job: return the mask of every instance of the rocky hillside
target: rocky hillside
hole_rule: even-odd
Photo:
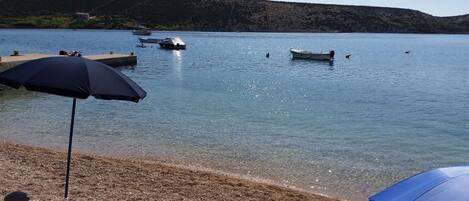
[[[0,27],[42,27],[83,28],[129,28],[137,24],[141,24],[158,29],[184,30],[219,31],[268,31],[291,32],[388,32],[411,33],[469,33],[469,15],[450,17],[436,17],[415,10],[391,8],[356,6],[346,6],[317,4],[277,2],[262,0],[78,0],[0,0]],[[91,21],[84,23],[76,23],[71,15],[76,12],[87,12],[98,17]],[[48,16],[45,20],[42,16]]]

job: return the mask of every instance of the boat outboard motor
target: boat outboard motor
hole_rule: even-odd
[[[335,52],[336,51],[332,50],[330,52],[330,58],[333,59],[335,58]]]

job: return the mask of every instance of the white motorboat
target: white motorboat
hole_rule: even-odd
[[[164,39],[148,38],[139,38],[139,41],[142,43],[159,43],[163,41]]]
[[[182,49],[186,49],[186,45],[184,41],[182,41],[182,39],[178,37],[173,37],[175,38],[168,38],[164,39],[157,44],[159,44],[161,48],[169,49],[180,50]]]
[[[304,50],[298,49],[290,49],[293,59],[306,59],[313,60],[330,61],[334,60],[335,52],[336,51],[331,51],[328,53],[316,53]]]
[[[152,32],[150,30],[146,29],[137,29],[139,30],[134,30],[132,31],[133,35],[143,35],[147,36],[152,34]]]

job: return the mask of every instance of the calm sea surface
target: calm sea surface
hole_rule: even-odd
[[[118,68],[148,91],[148,97],[140,103],[88,99],[78,101],[74,147],[82,152],[161,159],[183,164],[200,166],[269,180],[351,200],[363,200],[370,195],[405,177],[426,169],[469,163],[469,36],[458,35],[346,34],[248,33],[157,32],[152,37],[181,36],[189,47],[184,51],[168,51],[156,47],[136,48],[137,38],[128,31],[54,30],[0,30],[0,55],[6,55],[15,50],[25,53],[56,53],[60,50],[79,50],[86,54],[135,52],[138,57],[138,66]],[[66,149],[72,101],[68,98],[17,90],[1,90],[0,95],[0,140],[61,149]],[[291,60],[288,49],[295,47],[313,50],[336,50],[337,58],[332,67],[329,63]],[[346,54],[353,54],[350,60],[345,59]],[[264,58],[267,51],[271,55],[270,59]],[[408,55],[403,53],[408,50],[412,52]]]

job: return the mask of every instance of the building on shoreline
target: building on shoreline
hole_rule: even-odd
[[[80,20],[84,20],[86,21],[90,20],[90,14],[88,13],[80,12],[76,12],[74,16],[76,18]]]

